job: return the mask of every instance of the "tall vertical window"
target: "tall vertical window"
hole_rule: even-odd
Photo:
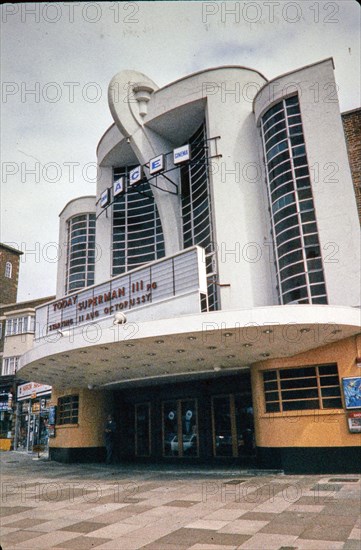
[[[160,258],[164,257],[165,253],[163,232],[156,203],[153,197],[151,187],[147,181],[138,188],[129,188],[126,194],[117,196],[113,205],[113,259],[112,272],[113,276],[135,268]],[[132,167],[114,168],[114,181],[122,176],[128,179],[128,174]]]
[[[302,303],[327,304],[327,296],[312,192],[298,96],[293,96],[278,103],[266,112],[262,118],[262,134],[267,171],[268,191],[274,240],[280,300],[282,304]]]
[[[217,310],[217,288],[215,284],[215,280],[217,275],[212,223],[212,207],[208,173],[207,150],[207,138],[205,125],[204,122],[190,139],[189,142],[191,146],[192,161],[181,168],[182,214],[183,235],[184,249],[194,245],[199,245],[205,249],[206,257],[206,265],[208,284],[208,306],[209,310]]]
[[[12,263],[8,261],[5,266],[5,277],[8,278],[12,278]]]
[[[65,294],[85,287],[94,284],[95,246],[95,214],[88,214],[76,215],[67,221],[67,254]]]

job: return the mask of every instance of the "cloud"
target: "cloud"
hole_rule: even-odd
[[[266,2],[190,2],[88,3],[18,4],[2,6],[2,12],[8,16],[2,27],[2,78],[8,92],[2,104],[3,162],[14,162],[20,168],[17,173],[3,182],[1,194],[3,206],[2,227],[2,240],[28,243],[30,247],[36,242],[43,243],[44,239],[57,240],[59,213],[67,202],[77,196],[95,193],[95,184],[84,176],[83,169],[86,164],[96,162],[95,151],[100,137],[112,122],[107,103],[107,86],[113,75],[123,69],[135,69],[146,74],[161,86],[192,72],[223,64],[248,66],[261,72],[269,79],[283,73],[330,56],[334,57],[342,111],[358,107],[359,57],[358,3],[346,0],[334,2],[297,2],[301,10],[301,19],[293,24],[286,20],[296,16],[290,7],[286,13],[283,6],[297,3],[280,1],[271,20]],[[51,294],[55,287],[55,267],[41,259],[37,263],[29,258],[21,267],[19,299]],[[38,183],[30,176],[23,178],[21,166],[25,162],[25,168],[34,168],[34,158],[38,159],[42,166],[54,162],[63,168],[59,181],[50,182],[51,172],[42,174]],[[64,166],[69,162],[80,163],[72,182]],[[256,11],[249,8],[246,14],[242,10],[247,5],[259,5],[261,18],[255,23]],[[239,12],[232,16],[231,6],[235,5]],[[53,101],[58,88],[61,93],[59,100]],[[100,92],[97,101],[93,101],[96,91]],[[38,12],[31,16],[30,9]]]

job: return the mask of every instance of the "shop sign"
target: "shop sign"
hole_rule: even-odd
[[[124,312],[178,297],[184,294],[197,291],[206,293],[206,275],[202,249],[195,246],[171,257],[156,261],[144,267],[136,269],[102,284],[94,286],[58,300],[37,309],[37,314],[47,308],[46,317],[48,322],[46,331],[50,332],[63,329],[69,329],[79,325],[102,319],[120,312]]]
[[[110,194],[109,189],[106,189],[101,193],[100,198],[100,207],[103,208],[107,206],[109,204],[110,200]]]
[[[188,144],[181,147],[174,149],[173,154],[173,160],[174,164],[179,164],[187,161],[191,159],[190,150],[190,145]]]
[[[361,408],[361,377],[348,377],[342,379],[342,384],[346,409],[354,409]]]
[[[142,180],[143,176],[142,172],[142,168],[140,165],[138,166],[129,172],[129,185],[132,186],[136,185]]]
[[[124,193],[125,190],[124,177],[120,177],[120,178],[113,182],[113,196],[115,197],[123,193]]]
[[[129,172],[128,180],[123,176],[116,180],[113,184],[113,198],[125,192],[126,187],[130,188],[139,184],[144,177],[144,168],[149,168],[149,176],[153,177],[157,174],[165,170],[165,154],[161,154],[153,158],[143,165],[138,165]],[[173,150],[173,162],[175,166],[191,160],[191,144],[186,144]],[[110,204],[110,196],[111,188],[108,188],[101,193],[99,202],[101,207],[104,208]]]
[[[357,412],[353,412],[347,413],[348,426],[349,428],[350,433],[361,433],[361,411]]]
[[[17,391],[17,396],[18,400],[33,398],[51,392],[52,388],[51,386],[33,382],[29,382],[18,386]]]
[[[149,161],[149,173],[152,175],[162,171],[164,168],[164,155],[159,155]]]

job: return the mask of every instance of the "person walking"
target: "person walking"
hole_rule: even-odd
[[[108,415],[104,433],[106,452],[106,464],[112,464],[114,457],[114,447],[116,432],[116,424],[114,420],[112,415]]]

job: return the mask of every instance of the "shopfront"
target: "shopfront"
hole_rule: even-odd
[[[16,450],[22,450],[31,451],[39,445],[45,452],[48,448],[48,432],[49,404],[51,396],[51,386],[43,385],[31,382],[18,386],[18,393],[16,436],[14,446]]]
[[[11,449],[12,435],[13,413],[13,395],[9,388],[1,389],[0,396],[0,450],[6,450],[6,451]]]
[[[231,376],[220,376],[189,382],[157,385],[140,388],[132,388],[131,392],[115,391],[115,415],[119,429],[118,458],[174,462],[186,461],[205,462],[213,461],[234,462],[251,466],[255,459],[254,427],[250,377],[248,371]]]

